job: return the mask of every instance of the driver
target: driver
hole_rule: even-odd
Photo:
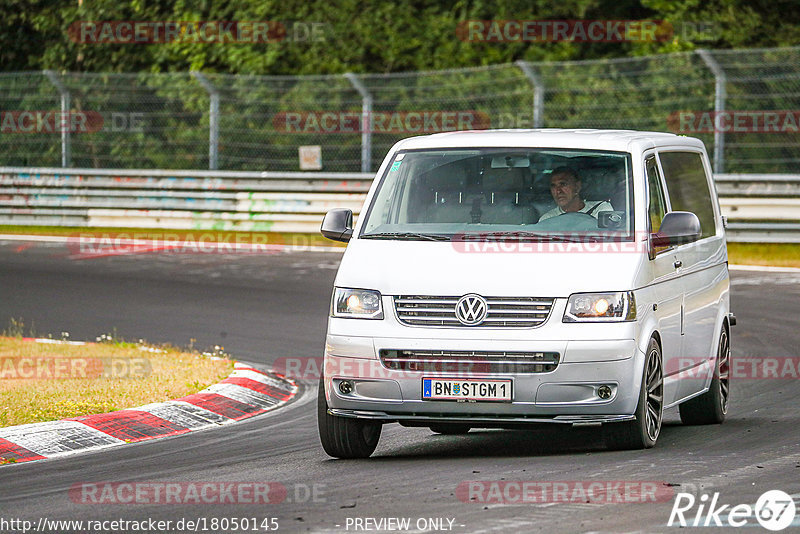
[[[613,211],[612,205],[606,201],[585,201],[580,195],[582,183],[576,171],[568,166],[553,169],[550,180],[550,188],[552,196],[558,206],[540,216],[540,221],[570,212],[582,212],[597,218],[600,211]]]

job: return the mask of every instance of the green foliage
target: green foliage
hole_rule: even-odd
[[[280,112],[361,113],[362,99],[342,73],[355,72],[373,95],[373,112],[476,111],[491,120],[491,127],[531,127],[533,96],[531,83],[512,62],[521,59],[532,62],[545,85],[543,125],[547,127],[625,128],[666,131],[670,115],[680,110],[709,111],[714,109],[714,76],[693,50],[711,48],[728,76],[726,106],[738,110],[800,110],[798,50],[724,50],[800,44],[800,10],[795,9],[796,0],[537,0],[380,1],[376,0],[242,0],[119,1],[115,0],[31,0],[23,6],[16,0],[0,0],[4,21],[0,33],[0,97],[1,110],[59,110],[61,97],[49,79],[39,72],[13,73],[8,71],[56,70],[71,96],[71,110],[100,112],[106,121],[101,132],[71,134],[71,162],[74,167],[191,169],[208,168],[210,95],[188,71],[202,71],[220,92],[218,168],[228,170],[298,170],[298,145],[322,145],[324,170],[351,171],[360,169],[361,133],[289,132],[279,126]],[[289,32],[284,40],[262,43],[207,43],[182,40],[157,44],[82,43],[70,38],[69,27],[79,21],[273,21]],[[470,20],[657,20],[673,32],[654,42],[474,42],[461,39],[456,30]],[[730,133],[725,137],[728,172],[786,172],[800,164],[795,134]],[[61,136],[38,132],[0,136],[0,165],[60,166]],[[372,169],[396,140],[421,132],[376,132],[372,137]],[[110,129],[114,115],[130,117],[141,117],[142,129]],[[320,23],[322,39],[304,39],[293,32]],[[697,134],[712,149],[713,135]]]
[[[8,327],[2,331],[2,335],[8,337],[22,338],[24,335],[24,323],[22,318],[15,318],[11,317],[9,321]]]
[[[605,58],[689,50],[696,48],[769,47],[795,44],[800,41],[800,13],[794,0],[564,0],[556,3],[545,0],[452,1],[414,0],[387,2],[376,0],[309,0],[181,1],[54,0],[0,0],[4,21],[0,31],[0,66],[5,71],[52,69],[62,71],[93,72],[185,72],[191,69],[211,72],[249,74],[318,74],[352,72],[377,73],[489,65],[523,59],[532,61]],[[542,20],[546,19],[640,19],[663,20],[673,25],[676,30],[672,40],[648,43],[603,43],[467,42],[456,37],[458,24],[471,20]],[[79,43],[69,37],[68,28],[77,21],[273,21],[282,23],[291,37],[278,42],[256,43],[206,43],[183,40],[164,44]],[[293,24],[323,23],[324,40],[291,39]],[[713,29],[704,33],[692,30],[698,22]]]
[[[673,24],[677,30],[675,39],[665,43],[650,44],[641,48],[642,53],[668,52],[698,48],[731,48],[792,46],[800,43],[800,16],[797,0],[641,0],[642,5],[656,12],[660,18]],[[692,23],[707,23],[712,27],[703,35],[692,35]],[[688,39],[681,39],[681,27],[689,27]]]

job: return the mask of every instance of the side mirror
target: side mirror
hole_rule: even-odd
[[[353,212],[349,209],[337,208],[327,212],[322,222],[320,230],[322,235],[327,238],[335,241],[348,242],[353,234]]]
[[[667,213],[662,221],[659,231],[650,236],[652,246],[657,247],[678,245],[693,242],[699,239],[701,235],[701,227],[699,219],[694,213],[681,211],[677,211]]]

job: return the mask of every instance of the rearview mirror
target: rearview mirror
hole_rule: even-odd
[[[348,242],[352,236],[353,230],[353,212],[349,209],[337,208],[327,212],[322,222],[320,230],[322,235],[327,238],[335,241]]]
[[[699,219],[694,213],[682,211],[676,211],[667,213],[662,221],[659,231],[650,236],[652,246],[656,247],[671,246],[693,242],[699,239],[701,235],[701,227]]]

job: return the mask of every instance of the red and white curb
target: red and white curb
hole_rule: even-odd
[[[225,379],[197,393],[175,400],[102,414],[83,416],[48,422],[0,428],[0,463],[14,463],[58,457],[71,454],[182,434],[232,423],[271,411],[289,402],[299,391],[295,382],[276,373],[268,373],[237,362],[233,372]]]

